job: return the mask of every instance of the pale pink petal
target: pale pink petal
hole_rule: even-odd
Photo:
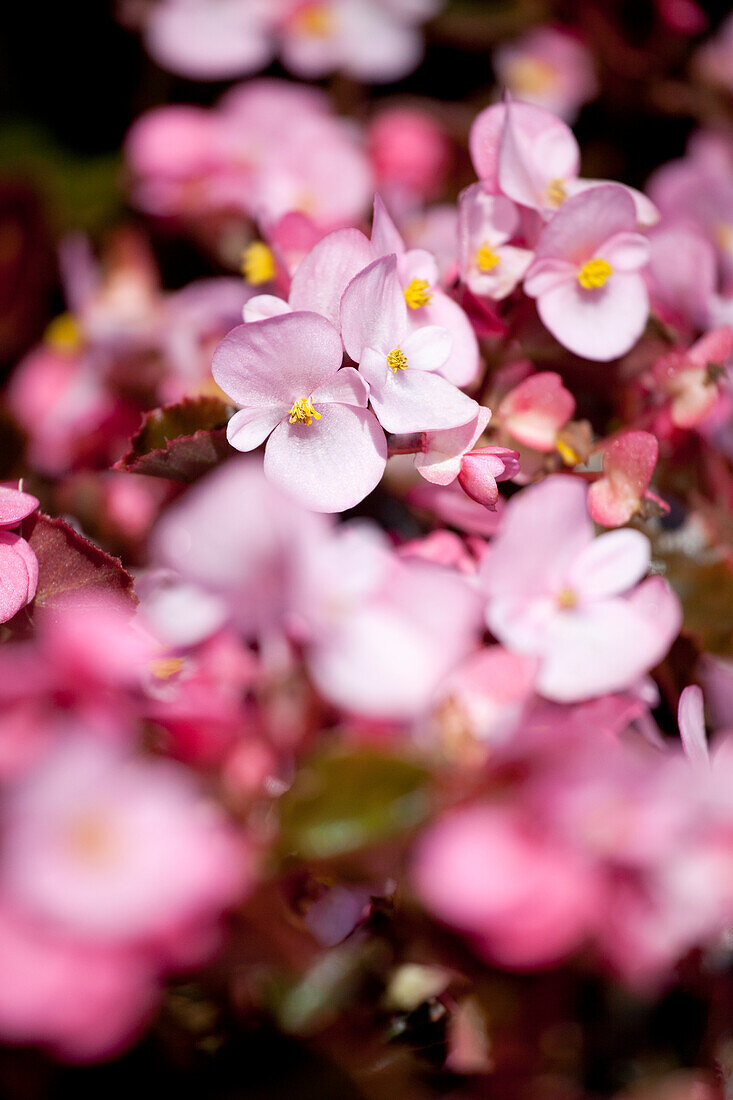
[[[515,477],[519,470],[519,453],[503,447],[484,447],[466,454],[462,459],[458,480],[463,489],[473,500],[493,510],[496,506],[498,499],[498,491],[497,482]]]
[[[313,392],[312,399],[315,404],[332,402],[365,408],[368,404],[369,392],[368,385],[356,369],[352,367],[343,367],[326,383]]]
[[[273,295],[256,295],[247,301],[243,308],[243,318],[246,323],[251,323],[292,312],[292,308],[285,300]]]
[[[491,416],[491,411],[487,408],[480,406],[475,419],[457,427],[443,431],[425,433],[425,451],[415,455],[415,465],[421,475],[429,482],[440,485],[446,485],[454,481],[460,471],[461,457],[473,447],[485,429]]]
[[[452,428],[474,419],[478,408],[477,403],[436,373],[406,369],[393,374],[389,370],[384,381],[370,382],[370,398],[372,406],[385,430],[394,433],[405,433]]]
[[[307,396],[331,377],[342,363],[341,340],[331,323],[317,313],[285,313],[254,324],[244,324],[232,330],[217,347],[212,361],[212,373],[219,387],[237,402],[248,407],[291,406],[295,400]]]
[[[363,233],[356,229],[349,228],[334,232],[315,245],[300,263],[293,277],[289,299],[292,309],[314,311],[329,319],[336,328],[340,328],[340,313],[341,299],[346,288],[355,275],[369,265],[373,258],[371,245]]]
[[[566,585],[577,592],[580,601],[601,599],[624,593],[638,582],[648,571],[651,555],[651,548],[648,538],[640,532],[632,529],[623,529],[602,534],[585,547],[574,561],[566,575]]]
[[[636,189],[624,184],[618,184],[628,193],[634,204],[638,226],[646,229],[656,225],[660,219],[660,213],[656,205],[645,195]],[[564,181],[565,190],[569,197],[590,189],[607,184],[611,181],[595,179],[577,178]]]
[[[386,438],[375,417],[369,410],[347,405],[326,402],[318,410],[322,417],[310,425],[282,422],[271,435],[265,450],[264,471],[269,480],[313,511],[338,512],[355,506],[377,486],[384,471],[387,455]]]
[[[466,275],[465,282],[476,295],[489,297],[498,301],[508,296],[524,277],[535,255],[526,249],[506,245],[496,248],[495,253],[499,261],[491,272],[482,272],[475,265]]]
[[[637,271],[649,262],[651,249],[648,238],[636,233],[624,232],[618,234],[607,241],[603,249],[604,257],[615,271],[629,272]]]
[[[492,248],[504,244],[518,232],[520,221],[517,207],[505,196],[488,194],[480,184],[473,184],[464,190],[459,197],[458,231],[459,235],[459,247],[463,263],[467,264],[471,256],[486,241]]]
[[[501,139],[498,170],[498,181],[502,192],[512,200],[525,206],[542,210],[552,205],[546,187],[556,180],[562,183],[577,175],[579,159],[578,145],[569,127],[554,115],[540,108],[525,104],[506,103],[506,120]]]
[[[417,311],[408,310],[408,326],[415,331],[420,325],[436,325],[446,329],[452,334],[452,349],[448,358],[440,369],[440,374],[450,382],[459,387],[469,386],[477,377],[481,366],[481,361],[478,342],[469,318],[459,304],[439,289],[434,289],[431,302]]]
[[[623,188],[615,184],[609,184],[590,189],[565,201],[543,231],[535,249],[537,258],[565,259],[577,265],[599,256],[603,257],[602,246],[618,233],[635,230],[636,218],[633,201]]]
[[[733,350],[733,329],[727,326],[721,326],[708,332],[697,341],[688,352],[688,357],[690,361],[704,368],[711,364],[722,366],[726,364]]]
[[[656,665],[666,651],[671,640],[664,624],[647,615],[643,603],[627,599],[610,599],[597,601],[555,616],[546,633],[544,660],[537,679],[537,691],[551,699],[561,702],[571,702],[607,693],[627,690],[642,675]]]
[[[678,708],[678,723],[684,751],[693,767],[701,771],[707,771],[710,766],[710,760],[705,728],[704,705],[703,693],[700,687],[696,685],[689,685],[681,692]]]
[[[232,447],[243,453],[255,449],[265,440],[278,424],[289,413],[289,407],[286,403],[265,407],[248,407],[237,412],[232,416],[227,425],[227,438]]]
[[[554,450],[558,432],[575,413],[575,398],[564,386],[560,375],[548,371],[532,375],[509,392],[501,402],[498,411],[505,429],[516,439],[525,445],[544,452]]]
[[[8,487],[0,485],[0,527],[13,527],[33,512],[39,505],[39,500],[30,494]]]
[[[507,502],[502,523],[481,565],[480,573],[485,591],[492,597],[528,600],[534,596],[553,593],[562,585],[567,571],[578,554],[593,539],[593,527],[586,508],[586,486],[581,480],[568,475],[554,475],[526,488]]]
[[[452,338],[450,333],[447,329],[437,326],[428,325],[420,328],[413,332],[401,342],[401,347],[407,359],[408,369],[422,371],[436,371],[443,367],[450,355],[452,344]]]
[[[416,29],[407,22],[395,17],[383,5],[374,4],[372,0],[351,0],[341,6],[340,15],[344,25],[340,46],[342,67],[356,80],[366,83],[385,83],[400,79],[415,69],[419,63],[423,52],[422,38]]]
[[[604,449],[603,460],[604,476],[590,487],[588,500],[589,510],[595,521],[606,526],[617,526],[627,521],[636,512],[647,489],[657,460],[658,444],[655,435],[641,430],[623,432]]]
[[[596,361],[608,361],[619,357],[630,350],[643,333],[650,312],[646,288],[640,275],[618,273],[611,276],[603,287],[593,290],[585,290],[577,280],[564,283],[545,293],[538,300],[538,311],[544,324],[563,346],[577,355]]]
[[[343,295],[341,306],[341,328],[345,348],[351,359],[358,363],[365,348],[371,348],[387,353],[398,345],[407,329],[407,308],[403,292],[396,274],[397,257],[393,254],[375,261],[351,280]]]
[[[524,280],[524,291],[529,297],[537,298],[575,279],[578,271],[577,265],[567,260],[550,258],[536,259],[530,266]]]
[[[24,562],[28,573],[28,587],[27,602],[30,602],[35,597],[37,588],[39,573],[39,564],[35,553],[28,542],[24,538],[19,537],[17,542],[13,543],[16,554],[20,555]]]
[[[252,13],[250,5],[238,0],[217,0],[215,15],[208,5],[187,0],[163,0],[152,7],[146,27],[146,45],[153,58],[165,68],[194,79],[205,80],[222,80],[251,73],[267,65],[272,55],[272,48],[268,34]]]
[[[394,222],[390,216],[380,195],[376,194],[374,200],[373,220],[371,238],[374,258],[394,253],[399,256],[405,252],[405,244]]]

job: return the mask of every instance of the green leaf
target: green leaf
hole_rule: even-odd
[[[281,841],[284,851],[308,858],[327,858],[353,851],[384,840],[416,825],[425,817],[429,809],[428,771],[413,762],[365,749],[349,753],[326,753],[313,758],[303,766],[290,790],[281,799]]]

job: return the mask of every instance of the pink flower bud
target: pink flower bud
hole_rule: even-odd
[[[473,451],[463,456],[458,481],[468,496],[492,510],[495,509],[498,498],[497,481],[512,479],[519,471],[519,453],[503,447],[485,447]]]

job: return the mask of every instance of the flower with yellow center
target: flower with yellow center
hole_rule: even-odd
[[[487,242],[483,242],[476,254],[475,259],[476,265],[482,273],[490,273],[500,262],[500,257],[491,248]]]
[[[613,273],[613,268],[607,261],[601,258],[594,258],[584,264],[577,274],[577,279],[582,288],[588,290],[597,289],[603,287],[607,280]]]
[[[254,241],[242,252],[241,267],[242,273],[248,283],[255,286],[264,284],[273,280],[276,273],[275,259],[271,250],[263,241]]]
[[[407,357],[400,347],[398,346],[388,353],[387,358],[387,364],[394,375],[399,370],[405,370],[408,365]]]
[[[427,280],[414,278],[404,290],[404,296],[407,304],[410,309],[415,310],[429,304],[432,298],[432,294],[429,290],[429,284]]]
[[[568,197],[564,182],[563,180],[558,178],[550,181],[546,188],[545,194],[548,204],[553,207],[558,207],[562,205]]]
[[[289,424],[299,423],[309,427],[313,420],[317,420],[321,419],[321,414],[316,411],[310,397],[297,399],[289,411]]]

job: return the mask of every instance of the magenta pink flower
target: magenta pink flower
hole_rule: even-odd
[[[410,331],[405,297],[397,277],[397,258],[393,254],[377,260],[353,279],[344,293],[341,308],[342,335],[347,353],[359,366],[360,372],[369,384],[369,398],[381,424],[387,431],[400,433],[451,428],[476,418],[477,404],[437,373],[449,357],[452,348],[449,330],[436,326],[428,326]]]
[[[534,261],[525,278],[524,287],[527,294],[536,299],[539,315],[548,329],[569,350],[590,360],[607,361],[625,354],[642,334],[648,317],[649,307],[647,291],[640,271],[650,258],[648,240],[635,232],[636,216],[633,201],[623,188],[610,184],[588,190],[567,201],[543,231],[537,243]]]
[[[265,473],[272,482],[316,511],[341,511],[358,503],[379,483],[386,464],[387,443],[374,415],[366,408],[370,393],[364,380],[352,366],[341,369],[342,349],[338,333],[326,319],[314,313],[296,312],[237,327],[217,346],[211,370],[219,386],[243,407],[229,421],[227,434],[231,445],[242,451],[252,450],[266,440]]]
[[[549,452],[555,449],[558,434],[575,412],[576,402],[569,390],[564,386],[560,375],[548,371],[531,375],[510,390],[502,400],[497,411],[502,427],[521,444],[541,452]]]
[[[560,701],[571,701],[629,688],[663,657],[680,626],[681,614],[678,600],[661,578],[652,578],[639,585],[650,564],[649,540],[638,531],[628,529],[606,533],[595,539],[586,504],[587,488],[581,480],[558,474],[524,490],[507,503],[502,524],[481,565],[481,577],[488,596],[487,623],[502,644],[517,652],[541,658],[536,688],[545,696]]]
[[[661,357],[655,364],[652,371],[652,381],[670,400],[670,414],[673,424],[681,428],[691,428],[701,423],[710,412],[718,400],[720,393],[716,378],[716,370],[722,373],[730,358],[733,347],[733,330],[727,325],[710,331],[687,350],[674,350]]]
[[[519,455],[516,451],[497,446],[488,446],[470,452],[462,456],[458,482],[469,497],[493,511],[496,507],[499,497],[497,482],[511,479],[519,473]]]
[[[650,497],[658,502],[656,495],[647,491],[657,461],[658,445],[656,437],[646,431],[636,430],[622,433],[611,441],[603,450],[603,476],[591,485],[588,494],[588,511],[596,523],[609,527],[617,527],[628,522],[641,508],[643,500]]]
[[[33,495],[0,484],[0,623],[8,621],[24,606],[34,598],[38,581],[38,562],[35,554],[26,540],[8,529],[16,526],[39,506],[39,502]]]
[[[415,455],[415,467],[425,480],[440,485],[448,485],[459,476],[463,456],[472,449],[485,430],[491,417],[491,410],[480,405],[475,418],[455,428],[425,432],[423,450]]]

